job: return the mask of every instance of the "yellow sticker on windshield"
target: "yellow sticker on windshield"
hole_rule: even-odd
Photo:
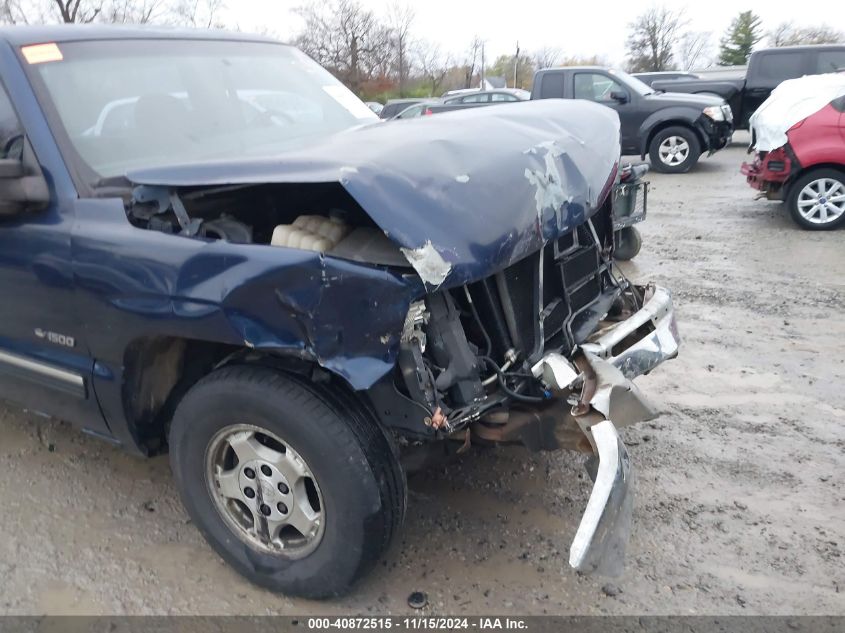
[[[48,62],[60,61],[63,60],[63,55],[56,43],[43,43],[45,44],[30,45],[22,47],[21,51],[26,61],[30,64],[38,64]]]

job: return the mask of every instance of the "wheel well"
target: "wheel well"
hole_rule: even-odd
[[[697,138],[701,147],[705,147],[705,141],[700,133],[691,125],[687,122],[682,120],[670,120],[656,124],[650,131],[643,148],[642,155],[643,159],[649,152],[652,141],[657,134],[668,127],[682,127],[691,131]]]
[[[133,434],[150,454],[165,452],[167,434],[172,415],[185,393],[202,378],[218,368],[233,364],[262,364],[297,373],[312,374],[316,365],[299,359],[281,356],[246,348],[186,338],[159,336],[139,339],[130,344],[124,356],[122,399],[126,419]]]
[[[810,173],[823,169],[830,169],[838,172],[845,176],[845,166],[838,163],[818,163],[805,168],[801,169],[787,179],[784,184],[783,200],[787,201],[791,191],[792,187],[797,180]]]

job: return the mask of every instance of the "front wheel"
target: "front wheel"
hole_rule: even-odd
[[[845,172],[828,168],[824,168],[808,172],[796,180],[790,188],[787,200],[788,209],[795,222],[801,227],[808,230],[828,230],[836,228],[845,223]]]
[[[217,370],[194,386],[178,405],[170,432],[171,463],[178,489],[189,515],[218,554],[250,581],[274,591],[311,598],[338,596],[347,591],[383,554],[403,519],[406,497],[404,477],[393,446],[366,407],[341,390],[319,389],[303,380],[263,367],[233,366]]]
[[[672,126],[659,131],[653,138],[650,144],[649,155],[652,167],[659,172],[666,173],[683,173],[688,171],[698,160],[701,153],[700,143],[694,131],[689,128],[681,126]]]

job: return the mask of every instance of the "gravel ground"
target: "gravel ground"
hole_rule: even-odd
[[[173,614],[230,614],[405,613],[411,591],[427,592],[430,612],[461,614],[845,614],[845,516],[843,480],[845,445],[845,295],[842,276],[843,232],[811,233],[796,229],[780,204],[755,200],[737,170],[745,149],[739,142],[680,177],[651,174],[652,192],[643,251],[628,269],[631,278],[655,280],[673,289],[683,341],[681,356],[638,382],[663,413],[659,419],[623,432],[639,479],[625,575],[612,580],[579,576],[567,567],[568,548],[590,490],[580,457],[571,453],[531,454],[519,448],[474,450],[458,461],[410,478],[410,506],[404,531],[384,563],[346,598],[322,603],[288,599],[250,586],[232,571],[206,546],[180,507],[165,458],[142,461],[58,423],[0,405],[0,504],[0,613]]]

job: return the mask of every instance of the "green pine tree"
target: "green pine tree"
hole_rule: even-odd
[[[746,65],[753,48],[763,37],[760,18],[750,10],[741,12],[733,21],[721,41],[719,65]]]

